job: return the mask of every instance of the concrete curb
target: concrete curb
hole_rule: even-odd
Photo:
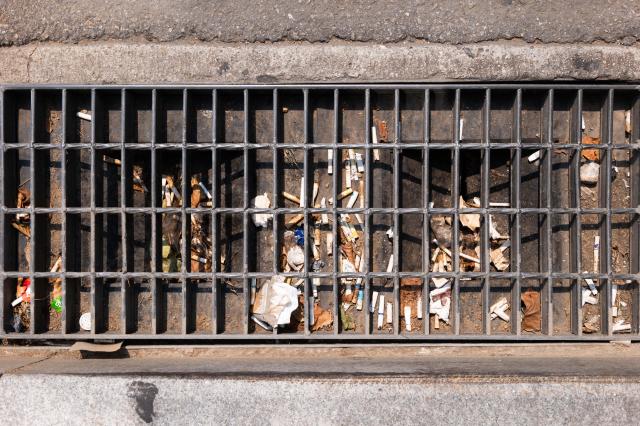
[[[365,44],[235,44],[137,43],[98,42],[74,45],[47,43],[0,49],[0,81],[6,83],[205,83],[348,82],[397,82],[475,81],[604,80],[640,81],[640,48],[605,45],[550,45],[490,43],[452,46],[417,43],[394,44],[389,46]]]

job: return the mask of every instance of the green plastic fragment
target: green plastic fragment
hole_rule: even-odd
[[[51,301],[51,308],[55,310],[55,311],[59,313],[62,312],[62,296],[60,296],[53,298]]]

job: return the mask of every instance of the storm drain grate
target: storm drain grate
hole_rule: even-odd
[[[3,254],[0,258],[2,337],[24,339],[188,339],[513,340],[636,339],[640,330],[639,253],[639,144],[640,107],[637,87],[628,85],[478,84],[362,85],[140,86],[3,86],[1,95],[0,240]],[[270,327],[268,313],[257,314],[268,284],[277,282],[299,289],[297,307],[280,327]]]

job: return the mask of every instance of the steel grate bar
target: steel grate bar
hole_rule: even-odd
[[[490,247],[489,234],[489,224],[491,220],[491,215],[484,211],[482,220],[481,237],[481,245],[482,249],[480,258],[482,271],[485,272],[482,285],[482,333],[486,335],[491,335],[491,318],[490,314],[491,298],[491,280],[488,273],[490,270],[490,260],[489,251]],[[485,89],[484,96],[482,132],[482,141],[486,146],[482,149],[481,180],[481,207],[486,210],[490,204],[490,154],[491,150],[490,137],[490,118],[491,96],[491,89]]]
[[[422,256],[423,279],[422,289],[423,311],[424,319],[423,324],[425,336],[430,334],[430,295],[430,281],[429,274],[431,262],[430,243],[430,215],[426,210],[423,214]],[[423,154],[422,185],[422,207],[428,207],[430,202],[430,190],[431,190],[429,169],[430,137],[430,124],[431,102],[430,104],[431,93],[429,89],[424,89],[424,95],[423,138],[424,146],[422,150]]]

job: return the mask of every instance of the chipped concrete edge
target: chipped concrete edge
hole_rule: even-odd
[[[463,45],[415,44],[410,43],[393,45],[365,44],[336,45],[331,44],[220,44],[93,42],[75,45],[46,43],[0,48],[0,82],[34,84],[150,84],[173,83],[283,83],[306,82],[428,82],[451,81],[576,81],[640,81],[640,51],[637,47],[586,44],[556,45],[513,45],[490,43]]]

